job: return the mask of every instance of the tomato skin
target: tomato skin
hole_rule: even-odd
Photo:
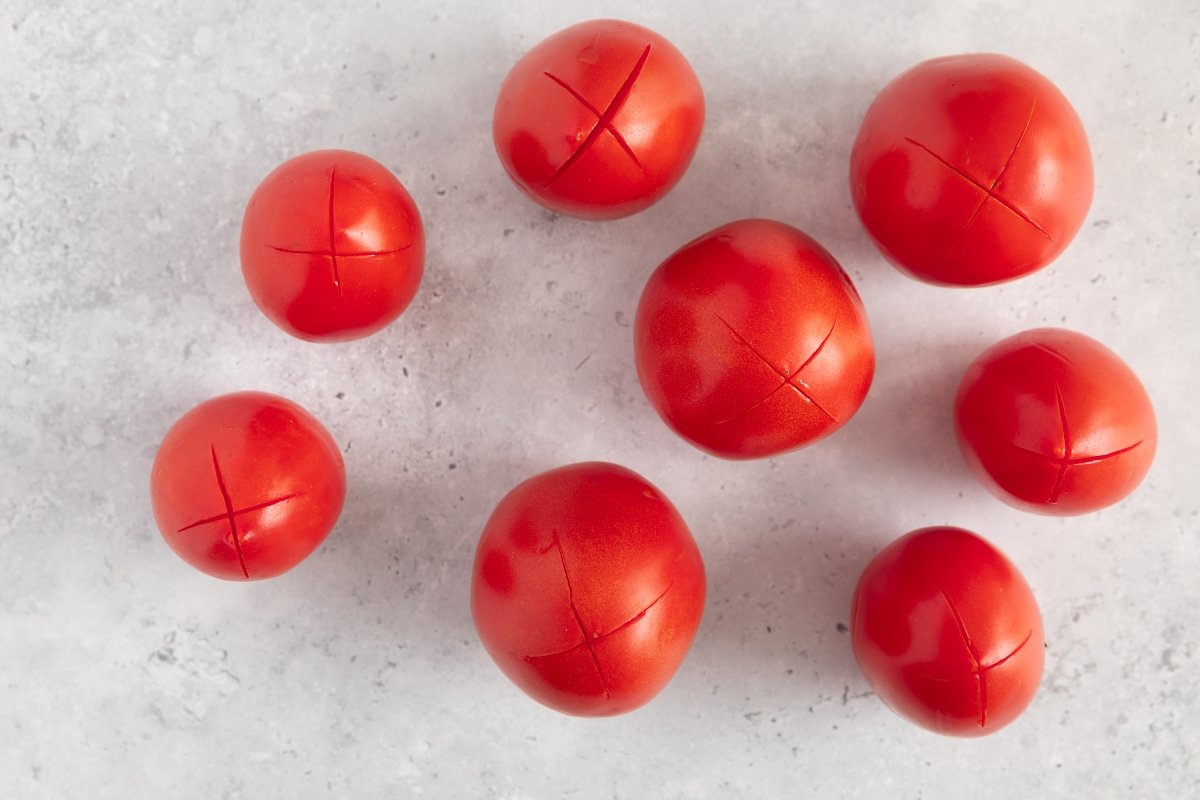
[[[888,261],[915,278],[941,285],[980,286],[1011,280],[1045,267],[1065,249],[1084,222],[1093,194],[1092,160],[1085,131],[1071,104],[1049,80],[1021,62],[998,54],[968,54],[933,59],[914,66],[884,87],[865,115],[851,153],[850,180],[854,205],[868,233]]]
[[[346,494],[345,467],[336,443],[324,427],[307,411],[285,398],[261,392],[239,392],[208,399],[182,416],[163,438],[152,468],[150,486],[154,515],[164,540],[182,559],[206,574],[228,580],[255,580],[273,577],[291,569],[319,546],[337,521]]]
[[[863,673],[881,699],[897,714],[922,727],[944,735],[975,737],[991,734],[1015,720],[1033,699],[1041,678],[1044,662],[1044,632],[1040,613],[1031,590],[1016,567],[987,541],[969,531],[951,527],[931,527],[910,532],[887,546],[866,565],[855,590],[851,611],[853,651]]]
[[[635,350],[638,375],[646,396],[668,426],[692,444],[719,457],[738,459],[770,456],[808,444],[832,433],[852,417],[865,398],[874,374],[874,349],[864,307],[849,278],[826,250],[799,230],[772,220],[750,219],[727,224],[689,242],[662,263],[648,281],[640,301],[635,324]]]
[[[534,476],[514,488],[501,500],[486,525],[477,548],[472,580],[471,611],[481,642],[498,666],[516,685],[540,703],[564,713],[579,716],[607,716],[628,712],[648,702],[667,684],[684,659],[700,622],[706,591],[705,571],[697,545],[675,508],[657,489],[634,472],[613,464],[592,462],[565,466]]]
[[[407,308],[417,291],[423,274],[424,236],[420,213],[406,189],[385,166],[363,155],[345,150],[322,150],[301,155],[280,165],[263,180],[249,200],[243,220],[240,251],[244,278],[253,300],[268,318],[291,335],[312,342],[337,342],[363,338],[387,326]]]
[[[575,24],[543,40],[516,63],[500,88],[493,119],[493,138],[501,163],[518,187],[537,203],[561,213],[592,219],[613,219],[639,212],[661,199],[682,177],[694,154],[703,127],[705,106],[700,83],[683,55],[659,34],[629,22],[605,19]],[[610,109],[612,129],[599,123]]]
[[[1121,501],[1139,485],[1151,466],[1157,445],[1156,419],[1148,394],[1136,375],[1116,354],[1089,336],[1063,329],[1044,328],[1026,331],[998,342],[973,361],[962,379],[955,401],[955,425],[960,448],[971,469],[993,494],[1012,506],[1037,513],[1066,516],[1088,513]]]

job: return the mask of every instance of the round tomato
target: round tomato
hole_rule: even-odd
[[[657,33],[628,22],[597,20],[574,25],[545,39],[517,62],[500,88],[493,119],[494,142],[502,164],[519,188],[546,208],[584,218],[614,219],[645,209],[666,194],[685,173],[699,141],[704,119],[704,98],[696,75],[680,52]]]
[[[901,74],[885,87],[867,111],[852,150],[850,172],[853,201],[864,226],[883,254],[895,265],[917,278],[944,285],[987,285],[1023,276],[1048,264],[1062,252],[1081,227],[1091,202],[1093,189],[1092,161],[1084,129],[1072,106],[1053,84],[1028,66],[1002,55],[970,54],[928,60]]]
[[[962,379],[955,403],[955,421],[959,444],[970,467],[991,492],[1009,504],[1029,511],[1058,515],[1083,514],[1116,503],[1133,491],[1148,472],[1156,449],[1156,420],[1150,400],[1138,377],[1117,355],[1095,340],[1073,331],[1046,328],[1027,331],[998,342],[975,360]]]
[[[1013,721],[1028,706],[1035,694],[1043,671],[1044,647],[1042,620],[1033,593],[1014,565],[989,543],[973,533],[954,527],[932,527],[911,532],[886,547],[865,567],[855,590],[851,614],[853,650],[860,667],[877,694],[891,709],[916,724],[941,734],[969,737],[991,734]]]
[[[668,683],[687,653],[701,619],[706,588],[704,567],[695,542],[676,509],[653,485],[627,469],[608,463],[582,463],[551,470],[519,484],[501,500],[485,527],[476,552],[470,608],[483,645],[504,673],[534,699],[561,712],[582,716],[605,716],[628,712],[648,702]]]
[[[345,495],[345,470],[338,447],[324,427],[304,409],[283,397],[257,392],[241,392],[212,398],[189,411],[170,429],[158,450],[151,473],[151,498],[156,521],[167,544],[185,561],[208,575],[229,580],[267,579],[291,569],[319,546],[337,521]]]
[[[417,291],[423,273],[424,237],[419,211],[403,186],[386,167],[363,155],[341,150],[322,150],[295,157],[271,171],[252,195],[244,216],[240,247],[243,273],[252,298],[269,319],[291,335],[310,341],[333,342],[362,338],[387,326],[405,310]]]
[[[635,323],[635,346],[638,375],[647,398],[670,427],[698,448],[725,458],[751,458],[769,456],[808,444],[833,432],[850,419],[863,402],[874,374],[874,351],[864,307],[848,276],[820,245],[797,229],[771,220],[753,219],[730,223],[688,243],[659,266],[644,288]]]

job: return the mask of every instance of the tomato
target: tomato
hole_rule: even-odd
[[[191,409],[168,431],[156,455],[151,475],[151,498],[156,521],[167,544],[185,561],[208,575],[229,580],[251,580],[273,577],[294,567],[320,545],[337,521],[345,495],[345,469],[338,447],[326,429],[307,411],[283,397],[257,392],[242,392],[215,397]]]
[[[845,424],[862,404],[874,374],[874,349],[863,305],[848,276],[820,245],[797,229],[771,220],[753,219],[730,223],[688,243],[659,266],[644,288],[634,325],[637,373],[648,399],[669,426],[693,445],[725,458],[752,458],[774,455],[818,440]]]
[[[1117,502],[1132,492],[1148,472],[1157,446],[1156,420],[1150,400],[1138,377],[1116,354],[1095,340],[1070,330],[1046,328],[1027,331],[1003,340],[980,355],[968,369],[961,382],[954,407],[958,442],[971,469],[996,496],[1015,507],[1044,514],[1073,515],[1094,511]]]
[[[1092,162],[1086,135],[1077,114],[1059,90],[1042,75],[1018,61],[1001,55],[969,54],[924,61],[891,81],[869,107],[851,152],[850,177],[854,204],[869,235],[889,261],[916,278],[944,285],[986,285],[1017,278],[1046,266],[1064,250],[1084,222],[1093,194]]]
[[[969,737],[991,734],[1015,720],[1034,698],[1043,672],[1044,638],[1041,616],[1030,587],[1013,564],[984,539],[966,530],[950,527],[932,527],[910,532],[883,549],[865,568],[855,590],[851,614],[853,650],[860,667],[879,697],[895,712],[918,725],[941,734]]]
[[[241,258],[243,273],[252,298],[266,316],[286,332],[309,341],[332,342],[362,338],[387,326],[405,310],[417,291],[423,273],[424,237],[420,215],[409,193],[387,168],[362,154],[339,150],[322,150],[295,157],[273,170],[257,188],[246,207],[241,236]]]
[[[662,198],[684,174],[698,145],[706,110],[700,83],[683,55],[659,34],[631,23],[612,20],[595,20],[568,27],[541,42],[518,61],[500,88],[493,119],[494,144],[503,166],[520,189],[541,205],[566,214],[593,219],[612,219],[636,213]]]
[[[666,685],[686,655],[701,619],[706,587],[704,566],[695,542],[676,509],[654,486],[628,469],[608,463],[581,463],[554,469],[524,481],[503,498],[488,521],[477,547],[471,593],[472,615],[482,643],[502,671],[533,699],[569,715],[604,716],[628,712],[648,702]]]

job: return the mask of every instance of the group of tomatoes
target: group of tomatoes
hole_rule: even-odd
[[[520,483],[500,501],[479,539],[470,604],[480,639],[500,668],[534,699],[566,713],[591,716],[624,713],[652,699],[684,660],[701,619],[707,585],[700,550],[676,508],[646,479],[618,465],[586,462],[551,470]],[[699,449],[730,460],[775,456],[829,436],[856,414],[870,387],[876,362],[866,310],[849,277],[818,242],[783,222],[751,218],[729,223],[683,246],[659,266],[645,285],[635,322],[634,357],[645,395],[667,425]],[[1017,278],[1044,266],[1064,250],[1083,222],[1092,197],[1091,157],[1081,123],[1062,93],[1035,70],[1001,55],[964,55],[920,63],[887,84],[867,112],[851,154],[850,181],[854,205],[868,233],[888,260],[916,278],[943,285],[978,286]],[[575,25],[544,40],[518,61],[499,90],[492,131],[501,163],[522,192],[549,209],[594,220],[640,212],[665,195],[684,174],[698,145],[705,115],[703,91],[687,60],[664,38],[635,24],[602,19]],[[1035,694],[1043,666],[1043,622],[1032,592],[1015,566],[983,538],[959,528],[917,530],[893,542],[864,567],[851,611],[854,654],[877,694],[897,712],[934,731],[965,736],[988,734],[1016,718]],[[963,377],[954,406],[957,435],[969,468],[1002,500],[1040,514],[1082,514],[1118,502],[1135,488],[1149,468],[1156,445],[1155,419],[1147,394],[1129,367],[1099,342],[1071,330],[1037,329],[1003,340],[979,356]],[[231,580],[268,578],[292,568],[316,548],[336,523],[345,497],[345,470],[337,444],[314,416],[282,397],[248,392],[213,398],[185,414],[166,435],[152,469],[154,515],[169,546],[199,570]],[[425,250],[417,205],[388,169],[363,155],[321,150],[292,159],[269,174],[249,200],[242,229],[241,262],[251,297],[286,332],[309,341],[342,341],[372,334],[400,315],[419,289]]]

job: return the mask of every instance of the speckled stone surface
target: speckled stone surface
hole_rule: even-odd
[[[0,798],[758,797],[1186,797],[1200,795],[1200,467],[1200,375],[1200,7],[1193,0],[1111,3],[691,3],[187,2],[101,3],[4,0],[0,19]],[[710,603],[690,657],[663,695],[635,714],[602,721],[569,719],[537,706],[506,681],[477,642],[467,608],[473,544],[495,501],[526,474],[566,462],[600,458],[627,464],[663,488],[690,523],[709,566]],[[859,118],[886,79],[924,57],[971,50],[999,50],[1027,61],[1061,86],[1086,123],[1096,159],[1096,199],[1080,237],[1050,269],[1003,287],[954,292],[916,283],[884,264],[850,210],[846,159]],[[641,285],[656,264],[683,242],[731,218],[772,216],[803,228],[829,248],[857,281],[874,326],[880,366],[872,392],[854,421],[821,445],[773,460],[734,464],[703,456],[670,433],[645,402],[633,370],[630,326]],[[492,152],[489,115],[500,80],[522,51],[556,29],[603,14],[653,26],[689,56],[707,92],[709,122],[692,168],[674,192],[647,213],[606,225],[553,216],[518,195]],[[845,627],[856,574],[876,549],[910,528],[943,522],[973,528],[1002,546],[1031,580],[1046,619],[1047,671],[1037,700],[1017,724],[984,741],[944,740],[910,726],[883,707],[855,668]],[[996,502],[963,468],[950,425],[951,394],[966,363],[995,339],[1046,323],[1099,337],[1140,373],[1159,411],[1160,452],[1145,485],[1123,505],[1067,521],[1027,515]],[[165,547],[150,515],[147,478],[158,441],[178,415],[207,396],[248,387],[286,394],[322,418],[344,448],[350,485],[344,516],[324,547],[293,572],[270,582],[228,585],[190,570]],[[288,338],[257,312],[241,281],[236,244],[243,205],[257,182],[283,158],[328,145],[361,150],[393,168],[420,204],[430,237],[426,279],[412,308],[384,333],[353,344],[319,347]]]

